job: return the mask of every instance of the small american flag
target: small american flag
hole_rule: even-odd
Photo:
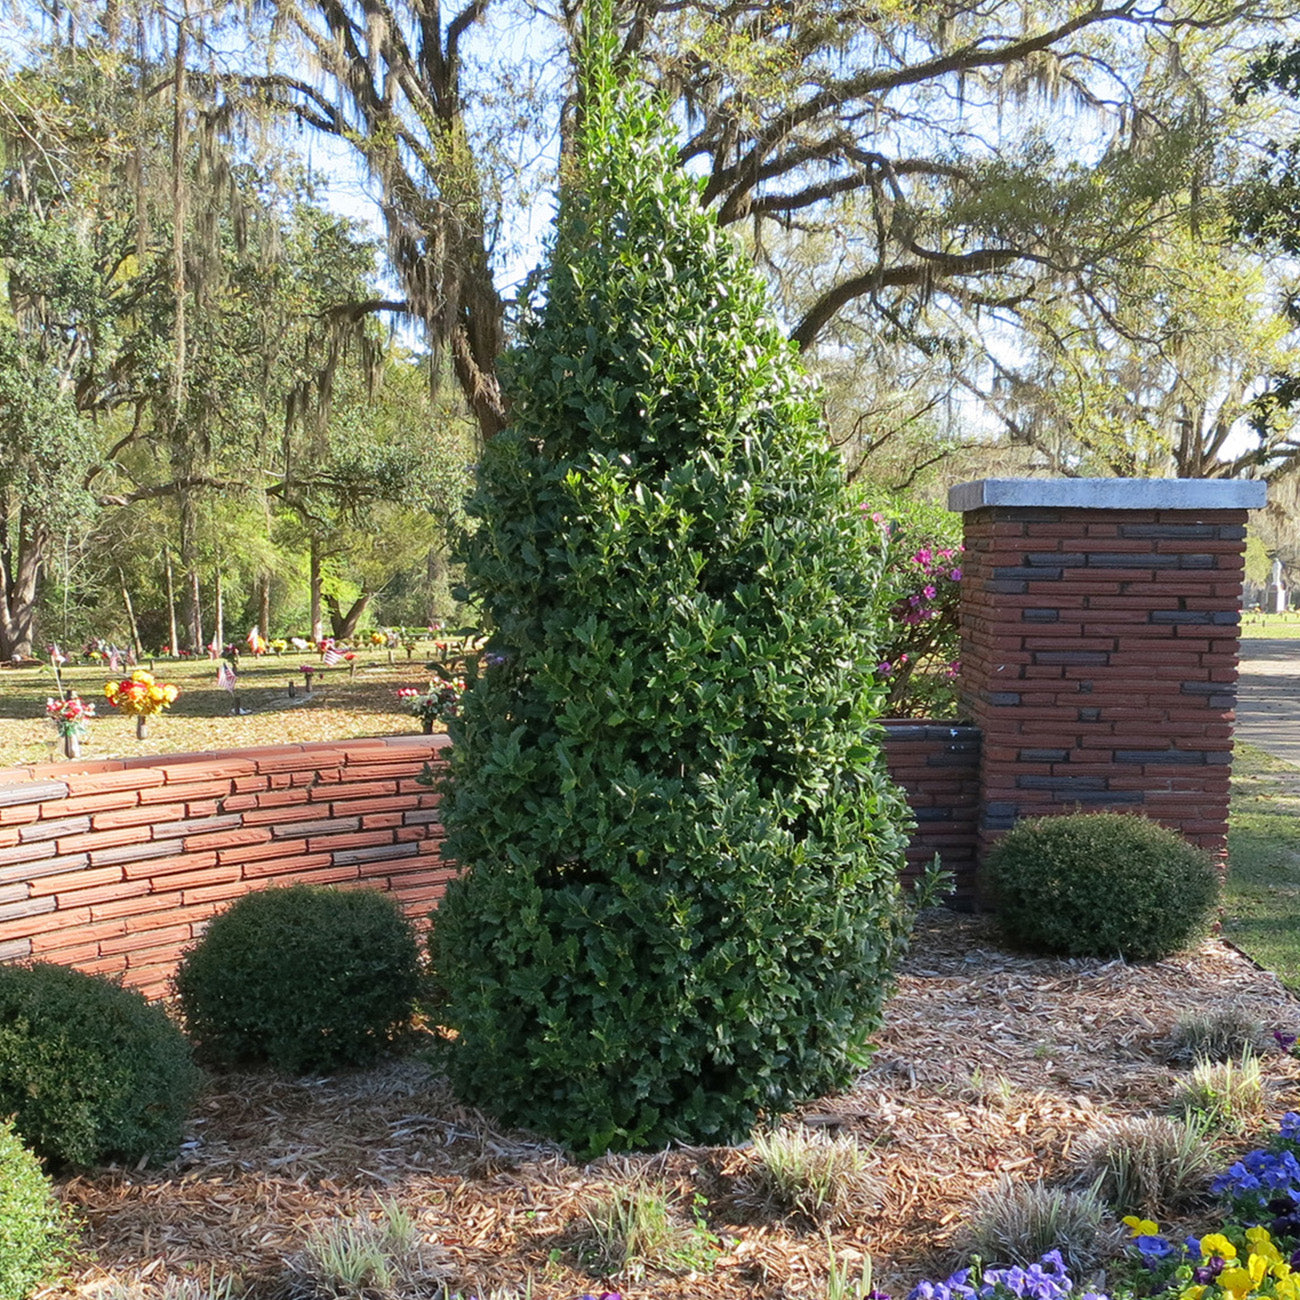
[[[326,667],[334,666],[343,661],[343,654],[336,649],[332,645],[323,652],[323,662]]]
[[[218,687],[232,693],[236,690],[237,676],[235,670],[228,664],[223,662],[219,667],[217,677],[217,683]]]

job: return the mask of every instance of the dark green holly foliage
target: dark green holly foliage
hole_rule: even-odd
[[[34,1154],[25,1148],[9,1121],[0,1117],[0,1300],[26,1300],[56,1273],[69,1248],[70,1230],[51,1186]]]
[[[0,965],[0,1117],[11,1116],[23,1141],[51,1164],[93,1165],[111,1159],[166,1159],[179,1147],[183,1122],[201,1079],[184,1036],[161,1007],[106,979],[52,964]]]
[[[1089,813],[1049,817],[1020,823],[996,845],[985,864],[985,882],[1002,928],[1013,943],[1032,952],[1061,955],[1148,959],[1166,956],[1184,947],[1203,928],[1218,897],[1219,876],[1212,858],[1177,834],[1141,816],[1115,813]]]
[[[467,579],[495,633],[453,732],[452,776],[444,808],[449,856],[464,867],[438,911],[430,945],[444,1024],[458,1032],[449,1069],[464,1099],[586,1151],[739,1138],[757,1119],[846,1083],[865,1052],[901,941],[897,886],[906,813],[879,760],[871,676],[875,561],[820,428],[818,399],[772,319],[758,278],[697,205],[693,184],[675,168],[656,107],[614,90],[608,49],[587,58],[579,171],[565,191],[543,306],[528,321],[509,367],[513,424],[487,446],[471,511],[480,524],[467,553]]]
[[[392,896],[372,890],[345,891],[302,884],[244,895],[210,922],[201,939],[182,961],[174,981],[188,1032],[204,1057],[220,1063],[263,1062],[297,1074],[370,1064],[409,1026],[420,977],[418,944],[411,925]]]

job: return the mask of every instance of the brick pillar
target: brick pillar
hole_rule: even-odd
[[[969,717],[983,732],[979,853],[1022,817],[1080,810],[1112,809],[1142,812],[1215,853],[1225,847],[1235,699],[1246,511],[1266,503],[1263,483],[1184,480],[990,480],[959,485],[950,491],[949,508],[963,512],[962,679]]]

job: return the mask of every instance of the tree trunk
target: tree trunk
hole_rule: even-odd
[[[16,553],[9,544],[11,538],[5,537],[6,544],[0,547],[0,657],[6,660],[31,657],[33,650],[33,636],[39,576],[50,536],[44,529],[29,522],[26,511],[20,511],[18,518]]]
[[[197,510],[192,493],[187,490],[180,493],[180,536],[181,558],[185,584],[185,605],[183,614],[189,646],[198,653],[205,645],[202,624],[200,575],[198,566],[197,521]]]
[[[263,639],[269,641],[271,637],[270,624],[270,600],[271,574],[267,572],[261,576],[259,587],[259,617],[258,626]]]
[[[224,607],[222,577],[219,566],[214,573],[214,601],[215,605],[214,618],[215,622],[214,633],[214,641],[216,645],[218,654],[222,653],[226,644],[224,624]]]
[[[431,548],[427,555],[426,570],[426,580],[429,601],[426,623],[432,626],[436,620],[451,617],[452,606],[443,607],[450,597],[448,582],[449,573],[446,552],[439,546]]]
[[[169,625],[169,644],[171,655],[177,655],[179,651],[173,571],[169,547],[164,547],[164,560],[167,594]]]
[[[345,615],[336,597],[328,596],[324,598],[330,610],[332,634],[338,640],[348,639],[353,635],[360,620],[372,599],[373,593],[366,592],[356,599]]]
[[[309,560],[310,570],[310,611],[312,639],[318,644],[323,638],[322,598],[322,584],[321,561],[318,539],[313,535],[310,542],[310,556]]]
[[[119,567],[118,571],[125,608],[131,633],[133,649],[137,660],[143,658],[143,649],[133,605],[123,570]]]

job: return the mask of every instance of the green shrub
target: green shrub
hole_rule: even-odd
[[[1012,942],[1031,951],[1072,956],[1159,958],[1179,950],[1204,926],[1218,896],[1219,878],[1212,858],[1167,829],[1139,816],[1110,813],[1062,815],[1018,824],[992,851],[986,865],[986,881],[1003,929]]]
[[[303,1073],[371,1062],[409,1023],[420,977],[418,947],[411,925],[393,898],[375,891],[342,891],[296,884],[246,895],[211,921],[201,939],[182,961],[174,982],[188,1030],[204,1056],[223,1063],[264,1062],[290,1072]]]
[[[56,1272],[68,1248],[69,1235],[63,1214],[35,1155],[24,1147],[10,1122],[0,1118],[0,1300],[27,1300],[31,1293]]]
[[[449,857],[463,866],[437,912],[430,949],[444,1003],[433,1011],[457,1034],[448,1069],[464,1099],[586,1151],[743,1139],[757,1119],[846,1084],[863,1058],[901,941],[897,883],[907,812],[880,761],[876,716],[873,524],[848,498],[840,465],[822,436],[817,396],[769,314],[761,281],[698,203],[693,182],[677,168],[659,108],[618,89],[609,42],[598,36],[586,54],[579,157],[565,191],[544,301],[509,360],[512,425],[486,445],[470,510],[479,525],[467,548],[466,581],[495,631],[452,729],[451,780],[443,805]]]
[[[142,995],[101,978],[59,966],[41,964],[0,966],[0,1116],[12,1115],[19,1135],[44,1159],[55,1164],[91,1165],[114,1157],[131,1161],[169,1157],[179,1146],[182,1123],[201,1080],[184,1037],[160,1006],[150,1005]]]

